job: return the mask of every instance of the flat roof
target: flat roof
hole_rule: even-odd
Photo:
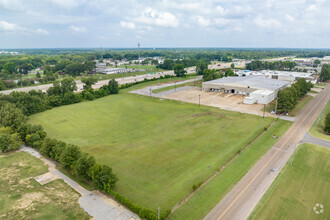
[[[268,90],[257,90],[255,91],[250,93],[250,94],[254,93],[252,94],[265,95],[270,95],[274,93],[274,91]]]
[[[234,87],[255,88],[261,90],[269,90],[274,91],[285,86],[289,84],[289,83],[290,82],[273,79],[266,78],[266,76],[259,76],[249,75],[251,76],[239,77],[226,77],[218,79],[205,82],[205,84],[221,84]]]

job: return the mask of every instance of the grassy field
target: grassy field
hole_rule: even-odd
[[[299,112],[313,97],[308,95],[306,95],[303,97],[299,100],[298,99],[298,103],[295,107],[290,113],[289,111],[289,116],[296,116]]]
[[[319,138],[330,141],[330,135],[325,134],[323,130],[325,121],[326,114],[330,112],[330,102],[328,102],[326,106],[325,106],[323,110],[313,124],[309,131],[310,134],[318,138]]]
[[[198,107],[198,105],[135,95],[126,93],[131,89],[121,90],[119,95],[113,95],[89,102],[85,102],[73,105],[59,107],[30,117],[30,123],[42,124],[51,137],[78,145],[85,151],[95,156],[98,162],[110,165],[118,176],[119,180],[116,186],[116,191],[126,196],[133,201],[156,211],[159,205],[163,211],[171,208],[192,190],[192,185],[208,178],[215,170],[226,162],[271,123],[273,119],[222,110],[205,106]],[[156,82],[150,82],[133,86],[136,90]],[[167,78],[158,82],[168,82]]]
[[[0,186],[0,219],[90,219],[89,215],[79,206],[78,202],[79,194],[76,192],[62,180],[55,180],[42,186],[36,181],[33,178],[44,173],[48,172],[47,166],[40,160],[24,152],[16,152],[18,153],[4,154],[0,154]]]
[[[289,116],[293,116],[292,117],[296,116],[299,112],[313,97],[309,95],[305,95],[304,97],[299,100],[298,99],[298,103],[295,107],[290,113],[289,111]],[[275,110],[276,100],[273,100],[273,101],[266,105],[266,112],[271,112],[271,110]],[[261,110],[263,111],[263,107]]]
[[[329,194],[330,190],[330,151],[329,149],[309,144],[303,144],[298,151],[295,157],[292,165],[287,165],[286,169],[281,171],[281,175],[277,178],[249,218],[250,219],[310,219],[330,219],[330,198]],[[324,212],[317,215],[312,208],[317,204],[322,204],[324,208]]]
[[[217,204],[232,188],[264,154],[277,142],[279,138],[274,138],[273,136],[281,137],[293,123],[291,122],[280,120],[275,124],[237,157],[222,171],[202,188],[198,191],[183,205],[177,209],[169,219],[188,220],[199,220],[204,218]]]
[[[152,90],[153,93],[158,93],[166,91],[177,88],[185,86],[192,86],[201,87],[202,85],[202,81],[200,80],[201,81],[190,82],[182,84],[176,85],[174,85],[158,89]]]

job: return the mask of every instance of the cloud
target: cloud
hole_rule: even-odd
[[[86,33],[86,28],[84,27],[79,27],[72,25],[71,24],[70,29],[75,33]]]
[[[0,0],[0,6],[1,6],[6,9],[9,10],[16,11],[20,11],[24,10],[24,7],[22,2],[18,0]]]
[[[136,25],[132,22],[121,21],[120,24],[121,27],[131,29],[135,29],[136,27]]]
[[[25,34],[23,35],[30,34],[47,35],[49,35],[49,33],[47,30],[39,28],[35,30],[34,29],[26,28],[14,23],[10,23],[6,21],[0,21],[0,32],[12,33],[21,34]]]
[[[290,15],[286,15],[285,17],[288,21],[293,22],[295,21],[295,18],[294,17]]]
[[[76,7],[86,2],[83,0],[52,0],[53,4],[54,4],[63,8],[67,9],[71,9]]]
[[[170,27],[174,28],[179,26],[179,20],[172,14],[168,12],[157,11],[157,10],[151,8],[146,8],[141,16],[135,19],[136,21],[140,23],[145,24],[162,27]]]
[[[36,34],[37,33],[41,35],[49,35],[50,34],[47,30],[39,28],[36,30]]]
[[[224,15],[228,12],[221,6],[220,5],[216,6],[216,12],[220,14],[220,15]]]
[[[276,28],[281,27],[281,23],[278,20],[274,19],[264,19],[259,16],[254,20],[254,22],[255,24],[260,27],[267,28]]]
[[[201,16],[197,16],[196,18],[197,22],[198,25],[207,27],[208,26],[210,25],[210,20],[209,19],[205,19],[205,18]]]

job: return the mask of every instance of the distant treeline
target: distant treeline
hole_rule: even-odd
[[[256,60],[246,64],[246,69],[255,71],[262,70],[286,70],[290,71],[293,70],[296,65],[296,63],[292,61],[278,61],[270,62],[264,61]]]

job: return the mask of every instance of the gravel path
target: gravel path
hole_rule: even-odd
[[[159,89],[176,85],[179,85],[191,82],[197,81],[202,79],[202,76],[197,76],[196,78],[188,80],[173,83],[169,83],[158,85],[154,85],[137,90],[136,90],[129,92],[131,93],[148,96],[152,95],[150,96],[154,97],[161,98],[165,96],[174,93],[172,92],[177,92],[192,88],[194,87],[188,86],[178,87],[178,88],[158,93],[154,93],[151,91]]]
[[[322,139],[317,138],[311,135],[307,132],[302,141],[302,143],[309,143],[321,146],[328,148],[330,148],[330,142]]]
[[[63,180],[74,189],[81,194],[81,196],[78,201],[81,207],[90,215],[96,220],[112,219],[121,220],[128,220],[139,219],[139,217],[134,213],[128,210],[123,206],[114,200],[106,196],[98,191],[89,191],[84,188],[64,174],[56,169],[55,163],[43,157],[39,152],[32,148],[23,146],[21,147],[21,151],[27,152],[36,157],[40,159],[47,164],[51,173],[58,178]]]

